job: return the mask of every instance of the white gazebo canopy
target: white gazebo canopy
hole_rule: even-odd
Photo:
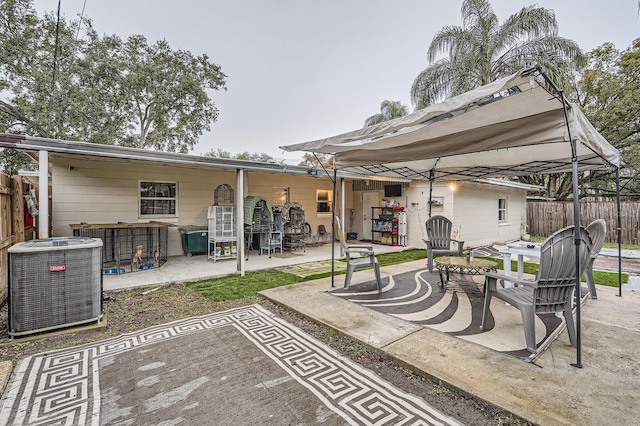
[[[367,176],[433,181],[437,179],[458,180],[572,172],[573,178],[574,227],[580,229],[577,173],[581,171],[608,168],[616,169],[616,185],[619,190],[619,169],[622,163],[620,152],[598,133],[577,106],[568,102],[552,81],[546,77],[538,66],[522,71],[402,117],[328,138],[297,144],[282,146],[283,150],[335,154],[335,168]],[[577,359],[574,366],[581,367],[580,321],[580,304],[577,304]],[[576,255],[576,294],[580,293],[580,265]],[[620,218],[618,218],[618,243],[620,256]],[[621,274],[619,270],[619,295],[621,295]],[[576,245],[580,243],[576,232]]]
[[[391,178],[424,179],[444,177],[453,180],[542,174],[572,171],[572,150],[569,136],[576,141],[579,170],[601,169],[607,166],[620,167],[621,154],[602,137],[579,109],[546,88],[550,83],[534,68],[517,73],[403,117],[328,138],[280,147],[287,151],[302,151],[336,154],[336,168],[364,175],[377,175]]]

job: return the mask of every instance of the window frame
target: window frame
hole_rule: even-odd
[[[332,206],[333,198],[333,191],[324,189],[316,189],[316,197],[315,195],[316,203],[316,214],[327,214],[329,215],[333,213],[333,204]],[[320,209],[320,205],[327,205],[328,210]],[[326,200],[323,196],[321,199],[320,195],[326,193]]]
[[[271,201],[273,205],[282,205],[286,204],[290,202],[290,187],[273,187],[272,190],[272,201]]]
[[[508,197],[504,196],[505,197],[499,196],[498,199],[498,223],[504,223],[508,222]],[[501,205],[501,201],[504,201],[504,205],[502,208]],[[504,217],[501,217],[501,213],[502,215]]]
[[[145,179],[145,180],[138,180],[138,216],[140,219],[159,218],[178,218],[178,181],[166,181]],[[147,200],[158,201],[169,201],[169,209],[170,211],[171,201],[173,201],[174,208],[174,212],[172,213],[153,214],[143,213],[143,201]],[[151,197],[142,195],[143,189],[143,184],[147,184],[148,186],[155,185],[167,185],[174,187],[174,196],[155,196]],[[169,192],[171,192],[170,188]]]

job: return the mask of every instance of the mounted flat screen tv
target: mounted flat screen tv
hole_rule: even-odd
[[[395,184],[393,185],[385,185],[384,188],[384,196],[387,197],[400,197],[402,194],[402,186],[399,184]]]

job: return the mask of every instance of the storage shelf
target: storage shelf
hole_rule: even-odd
[[[403,207],[372,207],[372,226],[371,230],[372,236],[372,242],[380,244],[397,246],[400,245],[405,246],[406,234],[400,232],[401,228],[406,229],[406,219],[401,220],[401,216],[407,217]]]

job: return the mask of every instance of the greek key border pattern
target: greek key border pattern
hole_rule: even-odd
[[[431,407],[422,399],[397,389],[373,373],[342,357],[322,343],[258,305],[254,305],[213,314],[181,320],[122,335],[96,343],[30,356],[19,363],[1,401],[0,410],[0,424],[24,425],[55,424],[99,425],[100,414],[99,359],[166,340],[225,326],[233,326],[296,380],[308,389],[349,424],[380,424],[413,425],[458,424],[455,420],[445,416]]]

